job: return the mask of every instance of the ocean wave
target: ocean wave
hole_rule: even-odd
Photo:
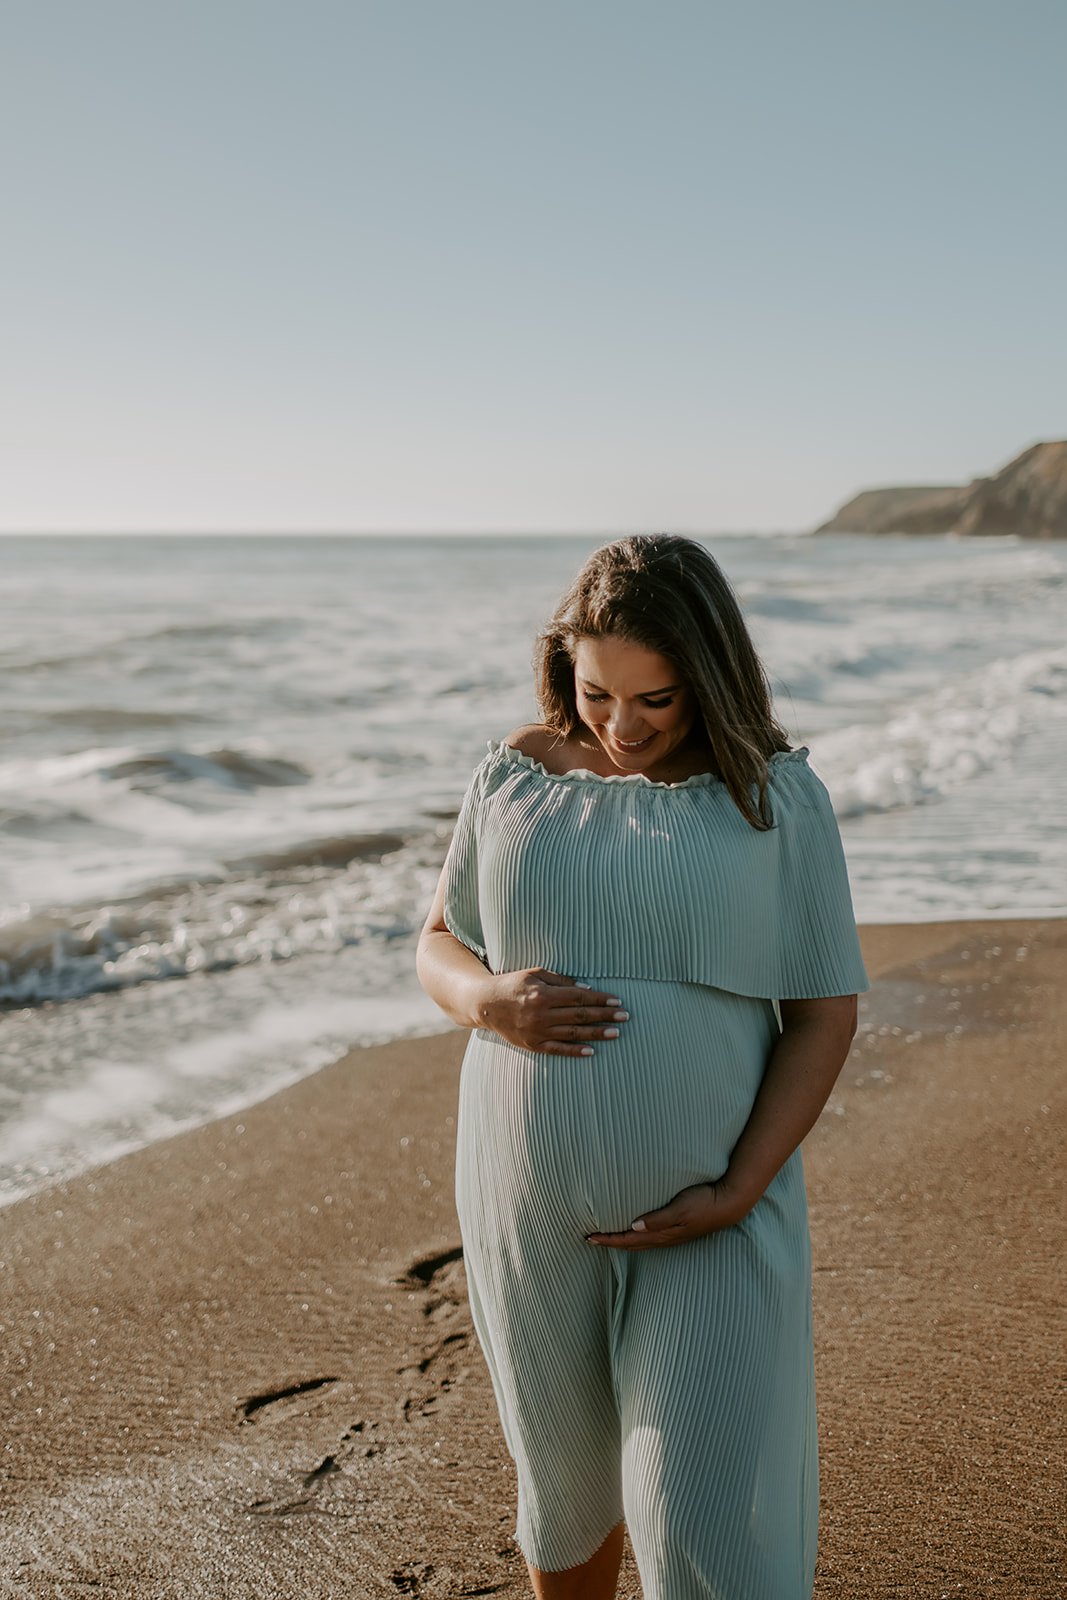
[[[856,724],[827,733],[812,749],[816,762],[825,772],[839,818],[933,803],[987,770],[1006,762],[1016,741],[1045,716],[1067,717],[1067,648],[1053,648],[997,659],[972,676],[907,701],[882,716],[877,724]]]
[[[44,724],[86,729],[98,736],[188,724],[192,720],[199,722],[216,720],[209,713],[202,711],[170,711],[162,709],[136,710],[110,706],[72,706],[55,709],[37,709],[25,715],[36,725]]]
[[[0,764],[0,789],[12,794],[42,792],[67,782],[96,778],[126,785],[131,790],[158,790],[170,784],[184,784],[194,781],[206,782],[220,789],[248,791],[307,784],[314,775],[305,764],[277,755],[226,746],[200,751],[181,747],[143,751],[128,746],[115,748],[99,747],[37,758],[27,757]]]
[[[413,933],[432,897],[449,830],[442,828],[405,839],[396,834],[357,834],[305,841],[280,852],[265,851],[230,864],[234,872],[172,880],[104,904],[10,909],[0,928],[0,1005],[7,1008],[74,999],[89,993],[331,951],[367,941],[391,941]]]
[[[144,780],[151,780],[153,788],[158,782],[184,782],[206,780],[221,787],[247,790],[307,783],[313,776],[306,766],[278,757],[258,756],[249,752],[226,747],[201,753],[182,749],[167,750],[134,755],[97,769],[102,778],[127,780],[132,787],[139,787]]]
[[[148,650],[154,654],[159,645],[183,645],[212,648],[220,642],[237,641],[253,638],[284,638],[305,625],[301,620],[281,615],[260,617],[234,617],[194,623],[174,623],[133,633],[121,633],[104,641],[65,653],[34,654],[19,646],[0,653],[0,664],[7,673],[38,673],[77,667],[92,667],[112,663],[131,650]]]
[[[341,868],[355,861],[378,862],[385,855],[403,848],[407,840],[402,835],[387,833],[358,833],[303,841],[279,851],[267,850],[225,862],[227,869],[236,873],[275,872],[304,866]]]

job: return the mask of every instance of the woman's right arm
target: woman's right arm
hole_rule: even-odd
[[[460,1027],[477,1028],[485,1026],[484,1009],[493,975],[477,955],[450,932],[444,920],[445,874],[442,870],[431,906],[420,935],[416,956],[416,970],[422,989]]]
[[[446,873],[443,869],[419,939],[416,954],[416,971],[423,990],[460,1027],[489,1029],[523,1048],[556,1055],[592,1055],[592,1041],[617,1037],[617,1023],[629,1020],[618,997],[576,984],[569,978],[540,967],[494,975],[475,953],[452,934],[444,919]]]

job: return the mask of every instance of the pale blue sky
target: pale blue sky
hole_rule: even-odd
[[[995,468],[1030,443],[1067,434],[1067,210],[1064,200],[1066,5],[1063,0],[703,0],[432,0],[290,0],[7,0],[3,5],[3,320],[0,525],[2,530],[531,530],[704,532],[809,527],[861,486],[963,480]]]

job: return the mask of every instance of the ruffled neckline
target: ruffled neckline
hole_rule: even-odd
[[[674,782],[649,779],[644,773],[602,775],[585,768],[577,768],[564,773],[552,772],[536,759],[501,740],[488,739],[487,746],[490,755],[533,772],[554,783],[589,783],[599,785],[633,785],[645,789],[727,788],[724,780],[710,773],[698,773]],[[806,762],[811,749],[805,745],[792,750],[773,752],[768,761],[769,773],[788,762]]]

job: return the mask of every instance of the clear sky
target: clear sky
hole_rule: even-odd
[[[862,486],[962,481],[994,470],[1031,442],[1067,435],[1066,0],[378,0],[7,0],[3,3],[0,530],[716,532],[810,527]]]

